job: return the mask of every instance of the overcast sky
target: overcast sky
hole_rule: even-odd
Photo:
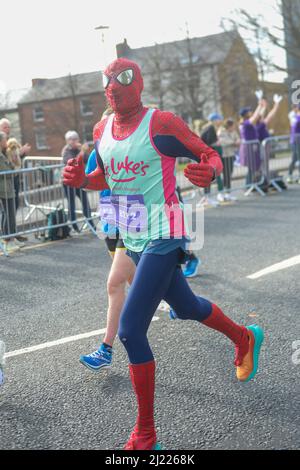
[[[188,22],[191,37],[208,35],[221,31],[220,22],[222,17],[230,15],[236,7],[245,7],[251,12],[264,14],[270,27],[279,20],[274,11],[275,0],[179,0],[85,0],[80,2],[68,0],[9,0],[1,7],[1,37],[4,55],[4,60],[1,64],[0,90],[26,87],[31,85],[31,78],[38,77],[52,78],[70,73],[79,73],[99,70],[108,62],[114,58],[114,45],[126,37],[131,48],[185,38],[185,22]],[[103,45],[100,32],[93,29],[99,25],[107,25],[111,28],[105,33],[105,44]],[[279,54],[276,60],[282,63],[285,57]]]

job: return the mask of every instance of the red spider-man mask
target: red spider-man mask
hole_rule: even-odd
[[[141,107],[141,95],[144,85],[143,80],[139,66],[134,62],[124,58],[119,58],[110,64],[103,73],[103,84],[108,102],[115,113],[121,115],[125,115],[133,112]]]

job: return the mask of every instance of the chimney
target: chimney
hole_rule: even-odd
[[[116,45],[117,58],[126,57],[127,57],[130,51],[130,47],[128,45],[126,37],[123,42]]]
[[[32,80],[32,87],[42,86],[45,85],[47,79],[41,78],[35,78],[33,79]]]

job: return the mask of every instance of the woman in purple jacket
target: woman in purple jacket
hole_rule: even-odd
[[[293,174],[296,164],[297,160],[299,163],[299,168],[298,166],[299,173],[299,177],[298,182],[300,185],[300,104],[299,104],[297,109],[296,114],[291,124],[291,135],[292,157],[292,161],[289,168],[289,172],[287,181],[288,183],[292,183],[294,182],[293,178]]]
[[[239,153],[241,165],[248,167],[248,173],[246,179],[246,185],[249,186],[254,182],[255,174],[260,168],[261,163],[258,133],[256,125],[267,104],[265,100],[261,99],[254,113],[250,107],[245,107],[240,110],[240,118],[241,116],[240,126],[241,144]]]

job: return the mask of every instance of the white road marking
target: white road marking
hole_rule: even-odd
[[[296,265],[300,264],[300,255],[296,256],[288,259],[281,262],[275,264],[262,270],[255,273],[249,276],[246,277],[249,279],[254,280],[272,273],[289,268]]]
[[[32,250],[49,246],[55,244],[62,243],[66,241],[66,239],[62,239],[64,240],[61,240],[45,242],[38,244],[30,245],[22,247],[18,247],[18,248],[12,250],[9,254],[19,254],[23,252],[24,251]],[[0,256],[4,256],[4,252],[0,251]]]
[[[55,341],[47,342],[37,345],[17,350],[13,351],[7,352],[4,357],[6,358],[15,357],[21,355],[27,354],[41,350],[51,348],[59,345],[77,341],[88,338],[100,335],[106,333],[106,328],[97,330],[73,336],[66,337]],[[160,319],[158,318],[160,317],[154,316],[152,321],[156,321]]]

